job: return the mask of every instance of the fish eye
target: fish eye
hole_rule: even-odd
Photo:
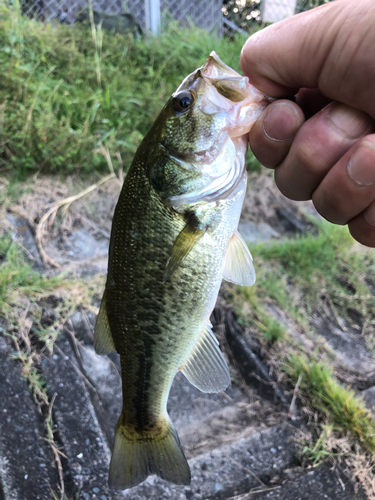
[[[180,113],[184,113],[189,110],[193,102],[193,97],[191,93],[186,91],[183,91],[176,95],[173,100],[173,108],[176,112]]]

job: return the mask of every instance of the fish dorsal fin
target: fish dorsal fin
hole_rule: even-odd
[[[94,344],[95,350],[97,354],[107,354],[112,352],[116,352],[116,348],[111,333],[107,315],[106,304],[106,291],[104,291],[100,308],[98,316],[96,322],[94,334]]]
[[[205,233],[207,228],[201,228],[197,223],[196,219],[191,219],[180,233],[177,238],[173,246],[171,254],[167,262],[164,274],[163,283],[167,281],[182,263],[195,245],[203,236]]]
[[[255,271],[252,260],[253,260],[250,252],[245,242],[237,230],[235,231],[228,245],[225,258],[225,265],[223,274],[223,278],[227,281],[240,285],[246,286],[250,286],[254,284],[256,279]]]
[[[211,325],[208,324],[200,336],[192,352],[184,365],[180,369],[192,385],[193,385],[203,392],[208,393],[216,393],[225,389],[230,384],[230,376],[227,364],[219,348],[219,344],[214,334],[211,329]]]

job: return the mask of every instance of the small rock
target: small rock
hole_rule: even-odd
[[[219,491],[223,489],[223,485],[219,483],[216,482],[214,488],[215,486],[215,491]]]

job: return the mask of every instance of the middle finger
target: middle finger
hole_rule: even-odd
[[[335,102],[330,104],[304,123],[299,129],[287,155],[283,162],[276,168],[275,175],[276,184],[282,193],[290,199],[299,200],[306,200],[311,199],[313,193],[327,173],[333,166],[354,144],[360,138],[371,132],[373,125],[373,119],[365,113],[340,103]]]

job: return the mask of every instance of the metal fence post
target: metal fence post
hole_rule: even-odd
[[[155,35],[159,33],[160,27],[160,21],[161,17],[160,12],[160,0],[145,0],[145,11],[146,29],[152,31]]]

